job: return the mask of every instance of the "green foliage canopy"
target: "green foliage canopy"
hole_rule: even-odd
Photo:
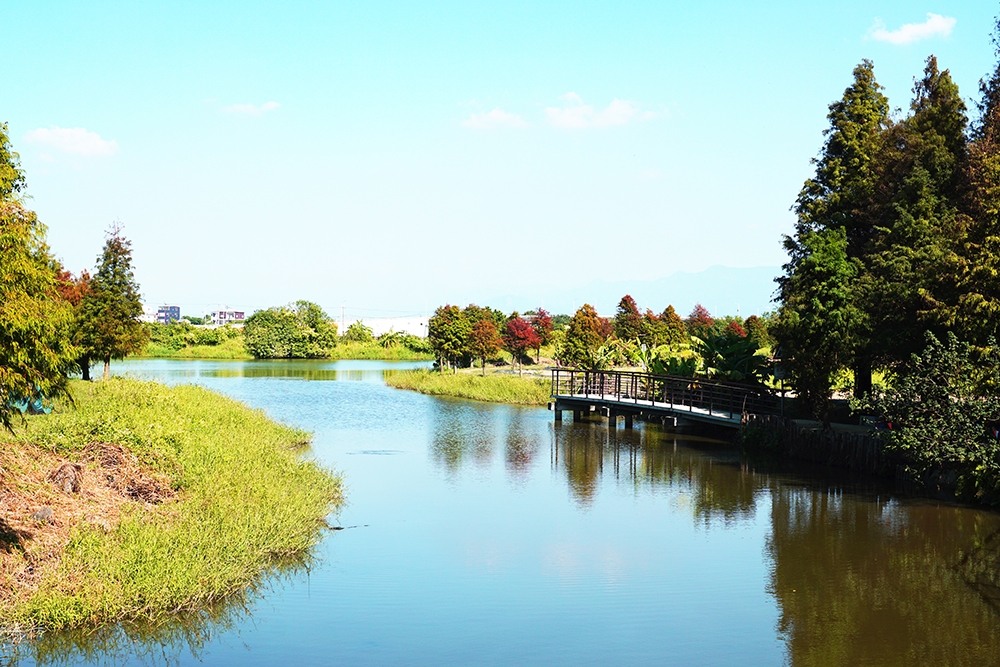
[[[243,331],[245,348],[256,358],[322,358],[328,356],[330,351],[336,344],[336,327],[321,307],[314,303],[301,300],[287,306],[275,307],[256,312],[246,320]]]
[[[925,337],[926,347],[914,355],[903,368],[891,388],[855,403],[854,408],[874,413],[892,427],[885,435],[888,449],[903,456],[911,473],[918,479],[929,481],[942,472],[957,471],[960,492],[982,500],[1000,502],[1000,445],[995,430],[1000,419],[1000,358],[994,344],[987,354],[975,355],[968,343],[961,342],[950,331],[943,343],[928,331]]]
[[[0,198],[0,423],[10,430],[17,403],[66,393],[66,375],[74,364],[79,350],[70,341],[70,329],[73,323],[73,309],[60,295],[57,287],[57,266],[45,242],[45,228],[37,219],[36,215],[11,198]]]

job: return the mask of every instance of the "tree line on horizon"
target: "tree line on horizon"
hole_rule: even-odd
[[[641,367],[651,372],[693,377],[697,375],[756,384],[763,384],[770,374],[768,359],[768,317],[751,316],[744,320],[737,317],[713,318],[707,309],[698,304],[686,319],[681,317],[671,305],[658,314],[647,308],[643,314],[630,294],[620,300],[613,318],[601,317],[591,304],[584,304],[572,315],[552,315],[542,308],[526,312],[505,314],[501,311],[472,304],[463,309],[451,304],[438,307],[428,323],[428,340],[436,355],[440,370],[468,367],[478,360],[483,372],[488,361],[495,364],[506,363],[499,354],[504,350],[519,368],[532,350],[538,364],[542,347],[548,346],[556,364],[587,369],[607,369],[617,367]]]

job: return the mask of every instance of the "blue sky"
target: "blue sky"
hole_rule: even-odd
[[[821,145],[827,104],[840,97],[860,59],[871,58],[893,106],[907,108],[913,81],[931,52],[950,70],[970,103],[977,95],[977,83],[996,63],[990,37],[1000,3],[937,1],[931,2],[832,2],[478,3],[22,2],[4,7],[5,69],[0,111],[26,170],[32,206],[49,226],[49,242],[71,271],[93,266],[109,223],[118,218],[134,245],[137,276],[147,303],[178,303],[191,315],[223,303],[251,310],[303,298],[318,302],[332,314],[383,315],[417,313],[445,302],[486,303],[508,294],[501,306],[528,307],[536,293],[573,289],[592,281],[647,281],[715,266],[779,266],[784,260],[779,238],[793,227],[789,209]]]

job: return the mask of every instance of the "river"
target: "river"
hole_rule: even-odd
[[[22,664],[343,665],[982,665],[1000,664],[1000,515],[907,495],[890,484],[849,478],[817,468],[745,460],[725,442],[647,425],[610,431],[605,421],[555,423],[549,411],[429,397],[386,387],[382,373],[423,364],[354,361],[238,362],[139,360],[116,364],[113,371],[172,383],[195,382],[264,410],[274,418],[315,432],[311,456],[345,475],[348,503],[330,522],[344,529],[329,532],[310,561],[271,576],[245,598],[161,628],[115,628],[100,632],[51,635],[22,651]]]

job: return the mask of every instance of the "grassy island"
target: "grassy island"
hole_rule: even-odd
[[[197,386],[170,387],[136,380],[112,379],[101,383],[72,383],[73,404],[57,405],[55,413],[31,418],[0,446],[0,628],[6,635],[127,620],[155,622],[173,612],[200,608],[245,589],[272,567],[307,553],[321,536],[329,510],[341,501],[341,479],[300,456],[309,434],[271,421],[263,413]]]
[[[388,385],[397,388],[417,391],[424,394],[446,396],[492,402],[522,405],[546,405],[550,396],[551,384],[549,379],[532,376],[521,377],[513,374],[492,373],[484,376],[477,370],[469,369],[455,373],[442,373],[428,370],[406,371],[385,374],[385,381]]]

